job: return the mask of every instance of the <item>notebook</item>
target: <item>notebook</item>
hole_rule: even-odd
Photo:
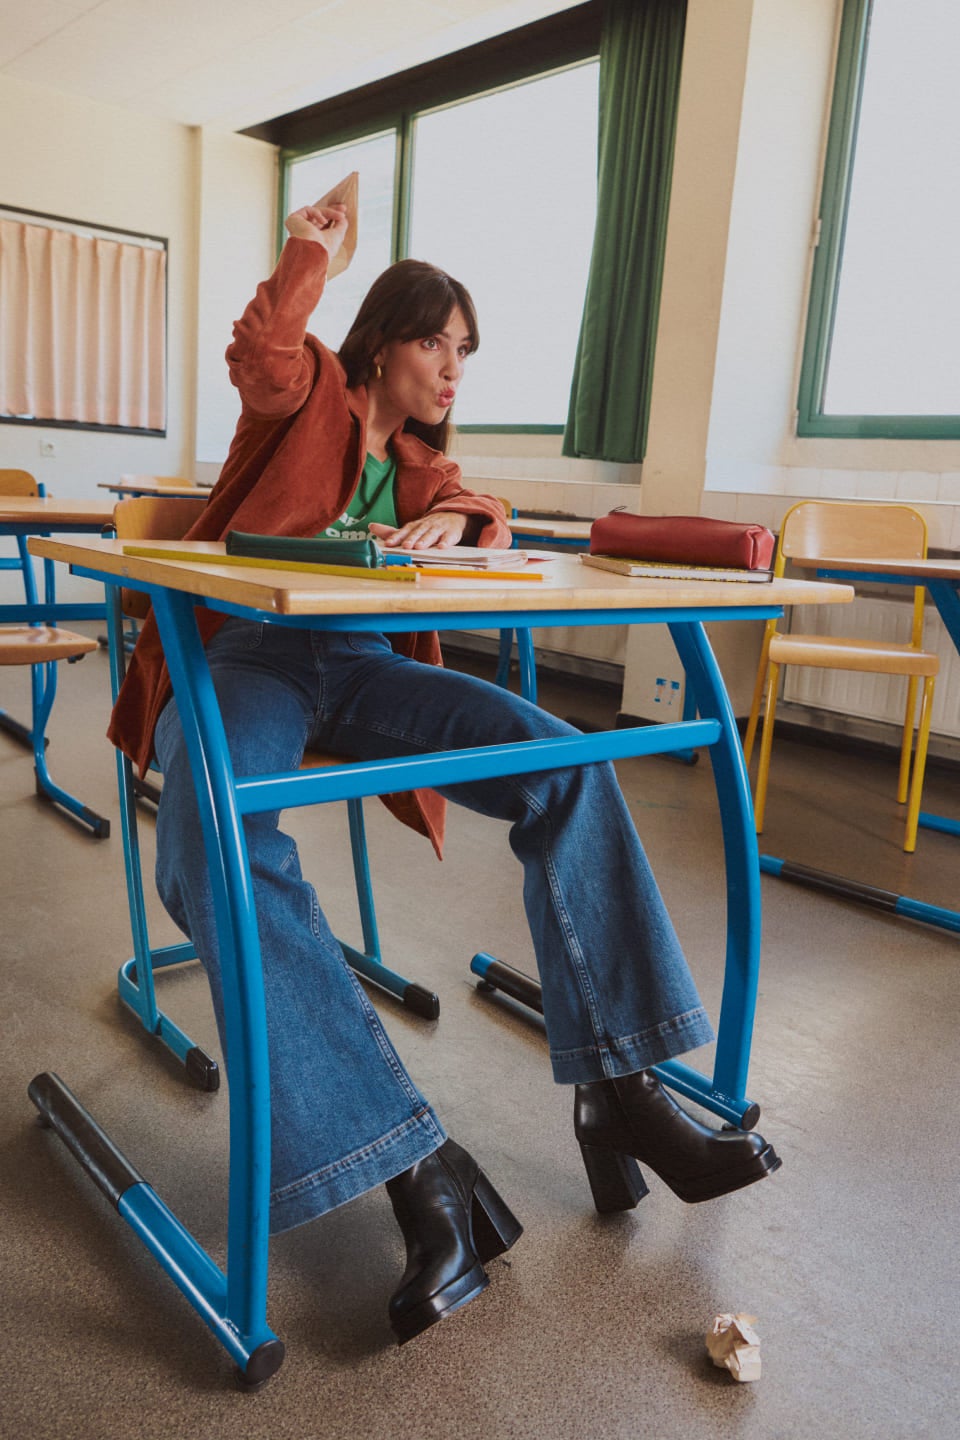
[[[591,554],[581,554],[579,558],[582,564],[624,575],[652,579],[672,579],[759,583],[770,582],[773,578],[773,571],[738,568],[716,567],[651,560],[638,560]]]

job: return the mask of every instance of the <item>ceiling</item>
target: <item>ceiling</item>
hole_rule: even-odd
[[[577,0],[97,0],[95,0],[0,0],[0,75],[177,122],[231,130],[244,128],[438,57],[571,7]]]

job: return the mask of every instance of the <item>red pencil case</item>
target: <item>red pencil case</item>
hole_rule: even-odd
[[[633,559],[756,570],[771,568],[776,536],[767,528],[757,524],[746,524],[693,516],[640,516],[618,510],[596,519],[591,526],[589,553]]]

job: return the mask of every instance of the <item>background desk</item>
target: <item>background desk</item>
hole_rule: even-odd
[[[266,1324],[267,1236],[269,1196],[269,1080],[260,953],[242,817],[260,811],[706,745],[710,747],[721,814],[728,894],[726,966],[713,1077],[707,1077],[676,1060],[656,1067],[664,1081],[735,1124],[753,1125],[759,1109],[745,1094],[759,968],[760,904],[756,840],[742,751],[726,693],[703,630],[703,621],[778,616],[784,604],[850,600],[852,589],[801,581],[754,585],[633,580],[586,568],[564,556],[550,563],[544,582],[470,579],[401,583],[216,564],[222,545],[196,541],[189,547],[208,564],[125,556],[120,542],[31,540],[33,553],[70,564],[75,573],[147,591],[151,595],[191,757],[220,934],[230,1061],[230,1170],[226,1275],[221,1271],[54,1075],[38,1075],[29,1089],[34,1102],[196,1308],[251,1383],[268,1378],[282,1363],[283,1346]],[[700,720],[553,739],[249,778],[235,777],[194,613],[195,605],[292,627],[397,632],[511,624],[667,623],[697,695]]]
[[[99,532],[112,518],[112,503],[102,499],[58,499],[33,496],[0,497],[0,535],[16,537],[70,533]],[[44,564],[44,601],[40,601],[32,569],[27,565],[24,571],[24,602],[0,604],[0,624],[68,624],[80,620],[104,620],[104,603],[60,603],[56,602],[54,568],[48,560]],[[34,731],[42,721],[43,710],[52,707],[56,692],[56,666],[48,669],[45,686],[41,685],[36,671],[41,667],[32,667],[32,723],[30,729],[0,710],[0,727],[22,743],[32,748]],[[109,835],[109,821],[52,781],[44,765],[35,768],[38,792],[74,815],[99,838]]]
[[[107,490],[121,498],[143,496],[199,496],[208,499],[212,487],[199,487],[186,482],[181,484],[173,483],[161,483],[145,476],[141,478],[132,477],[112,482],[98,482],[98,487]]]
[[[960,559],[932,559],[888,560],[819,557],[814,559],[796,558],[790,562],[803,569],[816,570],[819,577],[852,582],[925,586],[955,647],[960,654]],[[779,857],[761,855],[759,864],[764,872],[819,890],[863,903],[955,932],[960,932],[960,910],[933,905],[830,872],[813,869]],[[960,820],[920,811],[919,826],[960,836]]]
[[[576,550],[587,549],[592,521],[567,520],[519,515],[507,518],[507,522],[516,542],[522,544],[537,541],[547,541],[554,545]]]

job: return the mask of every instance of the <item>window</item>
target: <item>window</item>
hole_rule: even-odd
[[[160,239],[127,234],[5,208],[0,217],[0,422],[53,425],[165,434],[165,381],[166,242]]]
[[[482,341],[457,402],[457,428],[472,425],[562,427],[566,416],[595,223],[598,65],[594,62],[418,117],[414,124],[409,254],[434,262],[467,285],[477,308]]]
[[[800,388],[798,432],[802,435],[960,438],[960,277],[954,252],[960,221],[960,191],[955,180],[956,137],[960,132],[960,97],[955,78],[955,57],[960,46],[960,11],[952,0],[919,0],[908,6],[893,0],[845,0],[822,199],[820,237],[815,259]]]
[[[283,213],[316,199],[352,169],[360,171],[360,242],[351,267],[331,284],[311,328],[330,346],[339,344],[369,284],[393,259],[409,256],[437,263],[468,287],[477,306],[482,341],[456,405],[459,430],[564,430],[590,256],[596,205],[599,46],[602,6],[591,0],[586,4],[303,111],[268,122],[245,132],[281,145]]]

